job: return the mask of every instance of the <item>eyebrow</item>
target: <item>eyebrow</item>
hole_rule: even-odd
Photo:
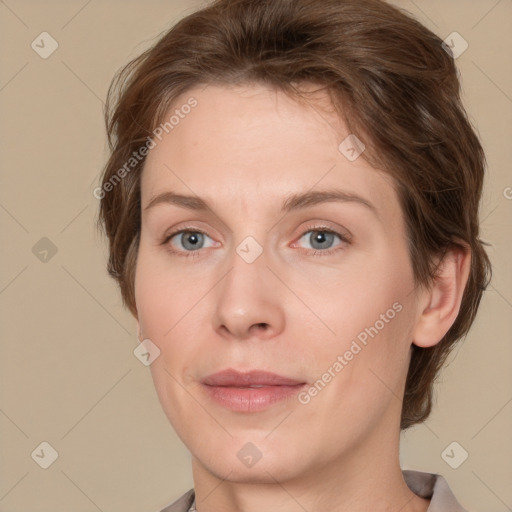
[[[309,191],[305,193],[294,194],[286,198],[281,207],[281,213],[286,213],[326,202],[350,202],[364,206],[378,216],[378,212],[376,207],[372,203],[356,194],[336,189],[331,189],[322,191]],[[178,194],[172,191],[167,191],[154,196],[145,207],[144,210],[146,211],[160,204],[171,204],[185,209],[201,211],[212,210],[207,202],[200,197],[187,195]]]

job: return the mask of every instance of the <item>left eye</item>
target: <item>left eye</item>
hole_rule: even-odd
[[[310,245],[309,249],[317,250],[328,249],[332,249],[335,238],[339,238],[340,244],[343,239],[340,234],[327,230],[310,230],[303,234],[300,240],[306,240]]]

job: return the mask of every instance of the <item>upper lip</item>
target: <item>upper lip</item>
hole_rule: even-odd
[[[260,370],[240,371],[230,368],[208,376],[203,381],[203,383],[210,386],[228,386],[239,387],[262,386],[291,386],[305,383],[295,379],[289,378],[270,372]]]

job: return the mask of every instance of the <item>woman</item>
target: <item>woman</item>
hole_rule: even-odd
[[[184,19],[119,74],[109,93],[107,123],[111,152],[102,180],[100,220],[110,241],[109,273],[119,282],[124,303],[137,320],[139,335],[164,412],[192,455],[194,488],[162,511],[337,510],[463,511],[441,475],[401,470],[398,455],[400,431],[425,420],[431,411],[433,381],[452,347],[469,330],[490,275],[490,263],[479,239],[478,210],[484,171],[484,153],[460,103],[457,73],[450,50],[436,35],[399,10],[379,0],[219,0]]]

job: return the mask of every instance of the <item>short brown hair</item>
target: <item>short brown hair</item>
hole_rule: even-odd
[[[134,295],[134,277],[140,233],[140,181],[145,158],[139,158],[121,180],[119,171],[149,138],[167,114],[172,100],[196,85],[214,83],[222,84],[263,83],[298,97],[300,83],[313,83],[326,90],[350,131],[365,141],[364,158],[393,177],[406,222],[410,254],[416,283],[429,285],[435,275],[435,259],[455,245],[471,252],[471,268],[458,317],[443,339],[430,349],[413,346],[402,409],[401,429],[423,421],[431,412],[434,380],[454,344],[468,332],[491,274],[490,262],[479,238],[478,212],[486,157],[461,103],[459,79],[454,61],[441,39],[409,15],[381,0],[218,0],[181,20],[152,47],[120,70],[109,88],[105,116],[111,154],[103,173],[99,222],[108,236],[110,250],[108,272],[120,285],[124,305],[137,317]]]

